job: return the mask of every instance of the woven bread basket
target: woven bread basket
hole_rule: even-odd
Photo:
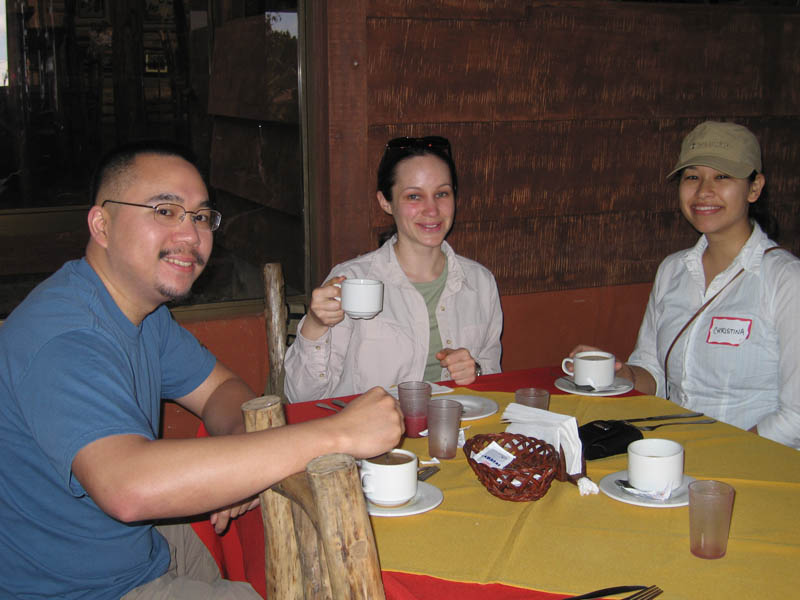
[[[537,500],[546,494],[559,468],[559,455],[551,445],[541,440],[519,434],[505,433],[478,434],[465,442],[463,449],[470,466],[481,482],[493,496],[506,500],[519,502]],[[499,469],[477,463],[470,456],[481,451],[493,441],[517,457],[505,469]]]

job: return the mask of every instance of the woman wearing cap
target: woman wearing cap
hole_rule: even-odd
[[[684,406],[800,450],[800,293],[800,261],[769,238],[763,227],[768,225],[766,212],[758,202],[765,184],[758,141],[748,129],[738,124],[708,121],[697,126],[683,141],[679,160],[668,178],[677,178],[680,207],[685,218],[702,235],[694,247],[668,256],[658,269],[635,348],[627,363],[619,366],[619,375],[634,382],[636,390],[664,397]],[[579,345],[572,354],[588,347]]]
[[[476,262],[455,254],[444,240],[453,223],[458,183],[449,143],[445,138],[433,136],[421,138],[395,138],[388,143],[379,166],[377,199],[382,210],[393,217],[396,233],[377,250],[335,266],[322,286],[314,290],[308,312],[299,325],[297,338],[286,354],[285,392],[290,403],[357,393],[375,386],[389,387],[405,380],[453,380],[460,385],[472,383],[478,375],[500,372],[502,316],[497,288],[491,272]],[[350,319],[342,310],[337,284],[348,278],[378,279],[384,283],[383,310],[373,319]]]

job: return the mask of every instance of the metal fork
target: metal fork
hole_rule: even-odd
[[[703,420],[691,421],[687,421],[664,423],[654,425],[650,425],[634,426],[641,431],[651,431],[663,426],[676,425],[704,424],[711,424],[717,421],[713,419],[705,419]]]
[[[654,585],[635,593],[622,599],[623,600],[650,600],[662,594],[663,590],[659,587]]]
[[[316,404],[315,402],[315,406],[329,410],[335,412],[339,412],[339,409],[333,407],[328,405],[321,402],[317,402]]]

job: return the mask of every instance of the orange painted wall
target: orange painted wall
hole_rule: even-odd
[[[600,346],[626,359],[632,349],[644,311],[651,284],[641,284],[508,296],[501,297],[504,314],[503,353],[502,367],[507,370],[557,364],[578,342]],[[203,321],[190,321],[181,323],[224,363],[238,374],[259,394],[263,390],[268,370],[263,316],[260,312],[252,315]]]
[[[560,364],[561,360],[578,342],[598,346],[624,359],[628,357],[634,346],[651,287],[650,283],[509,296],[501,297],[504,315],[503,352],[502,368],[506,370]]]
[[[268,369],[268,361],[266,353],[266,336],[263,313],[222,319],[181,321],[181,324],[188,330],[222,362],[241,377],[258,394],[263,393]],[[192,414],[173,402],[165,402],[163,407],[162,422],[162,435],[166,438],[177,438],[194,437],[201,421]]]

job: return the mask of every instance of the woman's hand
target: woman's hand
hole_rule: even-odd
[[[630,381],[636,390],[646,395],[654,395],[657,390],[655,379],[648,371],[641,367],[629,365],[618,360],[615,360],[615,373],[619,376]],[[570,351],[569,357],[574,358],[575,354],[580,352],[593,351],[606,352],[598,348],[586,345],[578,345]]]
[[[449,371],[451,377],[457,385],[468,385],[474,382],[476,378],[475,367],[476,369],[475,361],[466,348],[455,349],[445,348],[436,354],[436,358],[440,361],[441,366]]]
[[[308,314],[301,330],[302,335],[306,338],[312,340],[318,339],[330,328],[341,322],[345,318],[340,299],[341,289],[334,284],[339,284],[347,278],[343,276],[332,278],[321,286],[313,290]]]
[[[599,348],[586,345],[582,344],[579,344],[571,350],[568,356],[573,359],[577,353],[589,351],[608,352]],[[616,360],[615,363],[615,372],[619,372],[623,365],[622,361]]]

